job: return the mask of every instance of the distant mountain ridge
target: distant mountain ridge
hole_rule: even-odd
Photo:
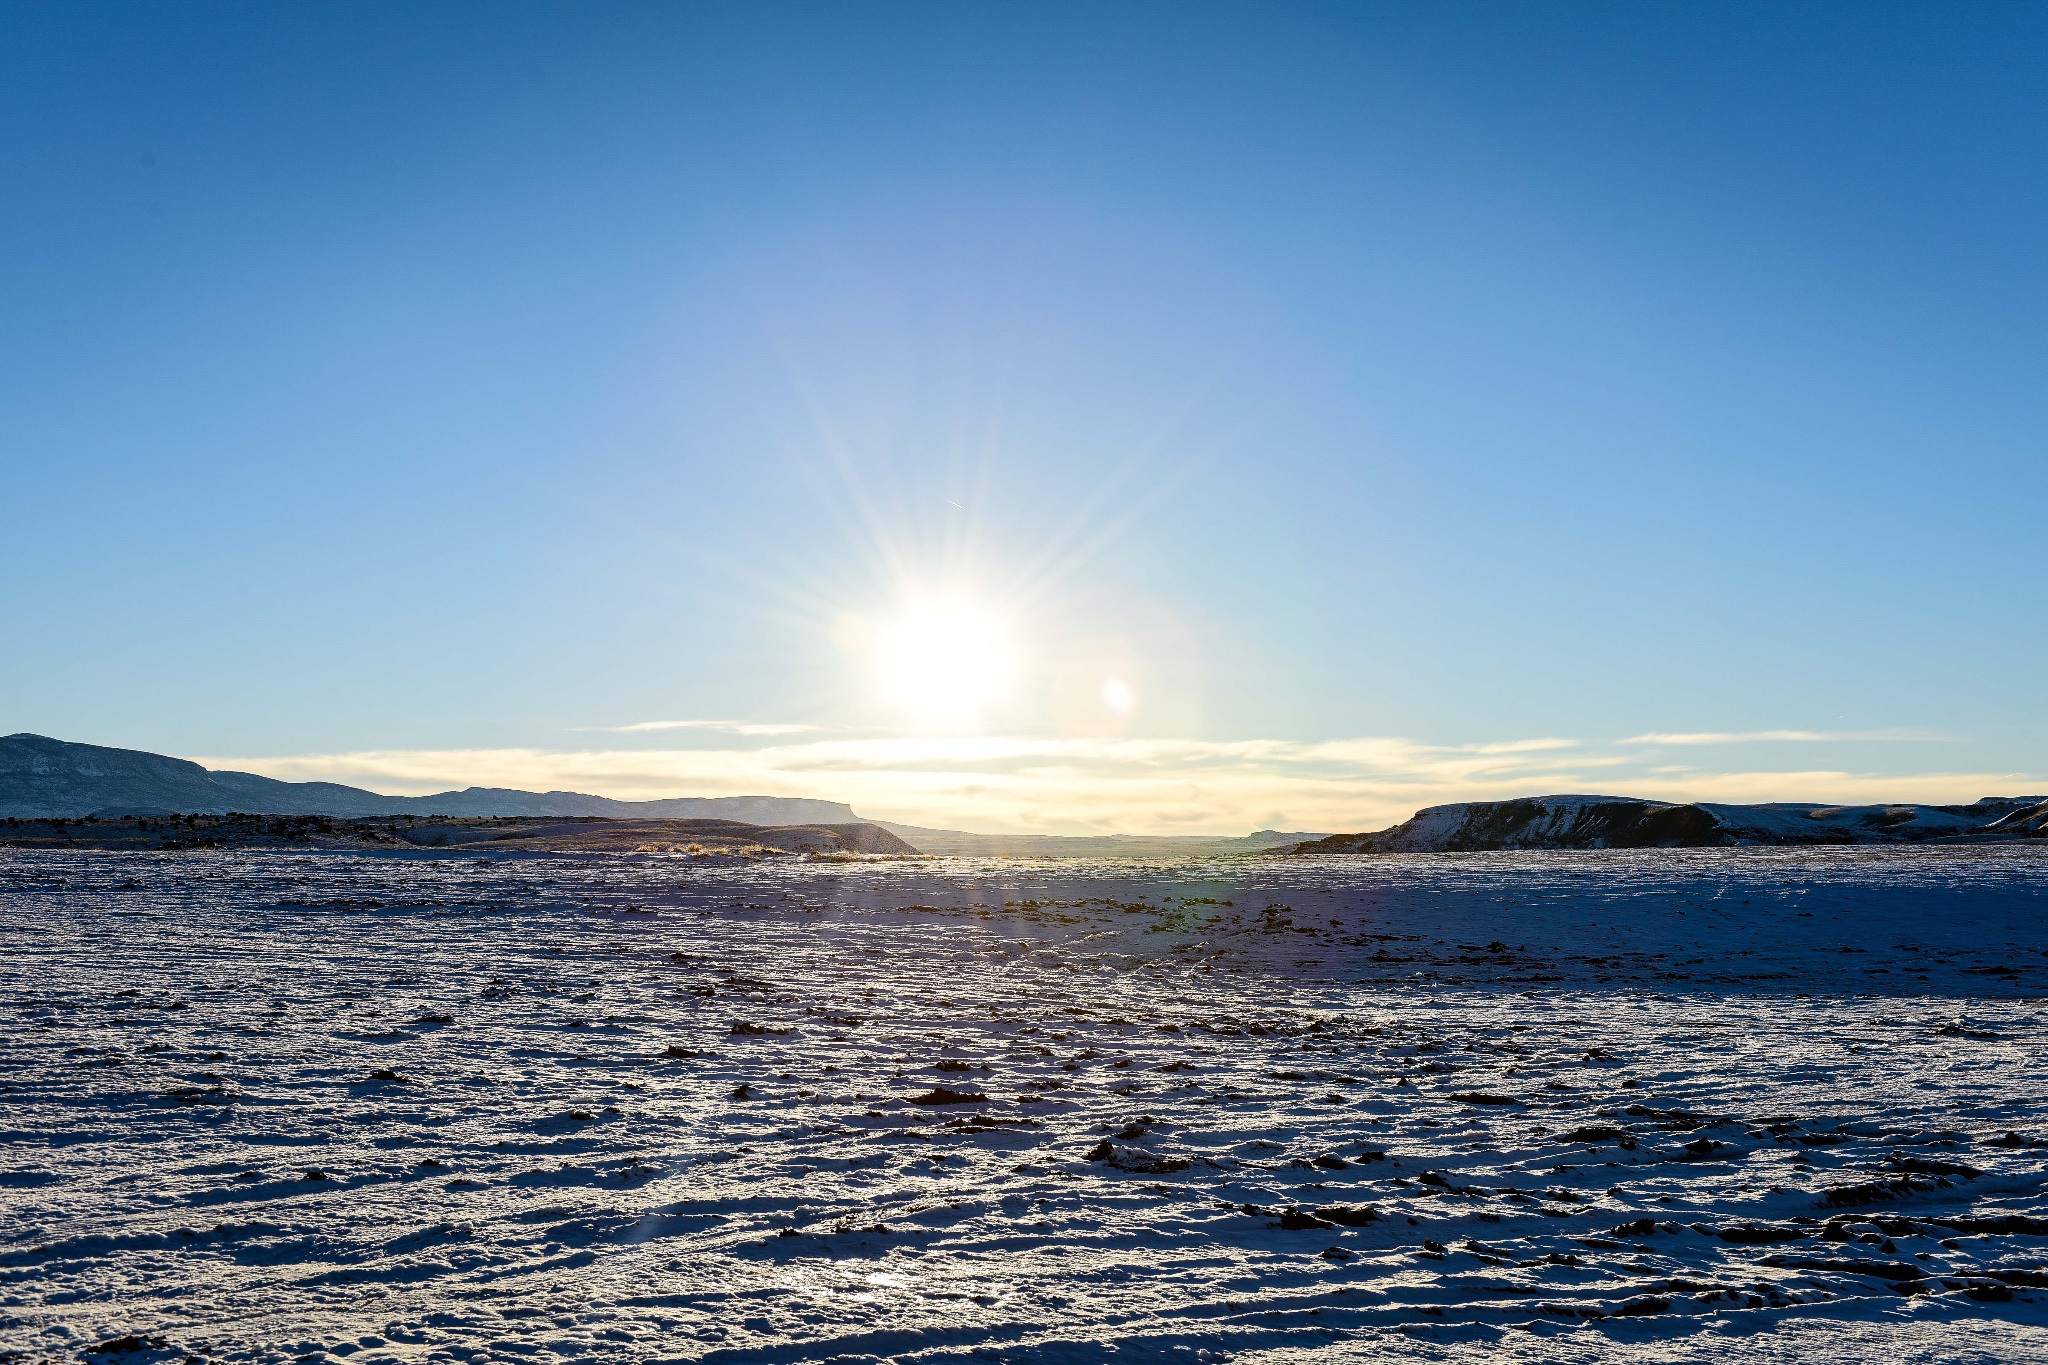
[[[1323,837],[1265,831],[1241,837],[988,835],[865,820],[843,802],[776,796],[689,797],[632,802],[566,791],[538,792],[475,787],[418,797],[388,796],[336,783],[283,781],[247,773],[208,769],[189,760],[20,733],[0,738],[0,818],[61,819],[124,814],[373,816],[600,817],[616,820],[730,820],[758,826],[875,825],[925,852],[957,856],[1104,858],[1194,857],[1263,852],[1368,853],[1716,846],[1746,844],[1860,844],[2048,838],[2048,796],[1992,797],[1966,805],[1689,804],[1600,795],[1562,795],[1428,807],[1388,830]]]
[[[1570,849],[1727,846],[1733,845],[1891,844],[1934,841],[1987,841],[2048,838],[2048,796],[1987,797],[1969,805],[1871,805],[1671,803],[1637,798],[1589,795],[1558,795],[1493,802],[1449,804],[1422,809],[1406,822],[1381,831],[1333,836],[1295,846],[1295,853],[1471,852],[1516,849]]]
[[[289,782],[246,773],[209,769],[190,761],[145,752],[60,741],[26,732],[0,737],[0,818],[76,818],[88,815],[154,811],[210,816],[231,813],[357,817],[404,814],[455,816],[598,816],[627,819],[720,819],[772,826],[860,823],[860,818],[844,803],[804,798],[749,796],[625,801],[574,792],[533,792],[475,787],[418,797],[395,797],[328,782]]]

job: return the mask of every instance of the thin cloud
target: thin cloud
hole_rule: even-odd
[[[656,720],[609,727],[575,727],[580,732],[631,734],[686,729],[695,729],[746,736],[775,736],[814,732],[823,727],[802,724],[760,723],[723,720]]]
[[[1594,755],[1577,771],[1546,743],[1521,752],[1518,745],[1434,746],[1401,739],[1362,739],[1320,743],[1274,740],[1119,739],[985,736],[953,738],[907,736],[798,739],[765,745],[675,749],[396,751],[262,758],[201,758],[206,764],[294,780],[334,781],[390,793],[421,794],[478,785],[535,790],[573,790],[629,799],[698,795],[787,795],[846,801],[864,816],[926,826],[1005,832],[1242,832],[1264,826],[1330,832],[1382,827],[1430,804],[1587,788],[1587,773],[1605,765]]]
[[[1651,765],[1652,750],[1590,750],[1549,741],[1446,746],[1387,736],[1322,741],[836,735],[761,744],[659,749],[396,751],[269,758],[199,758],[203,764],[294,780],[327,780],[389,793],[422,794],[476,785],[535,790],[571,790],[628,799],[692,796],[777,795],[845,801],[864,817],[921,826],[999,833],[1242,833],[1262,827],[1339,833],[1384,828],[1427,806],[1559,793],[1596,793],[1675,801],[1874,803],[1902,801],[1951,803],[2044,789],[2042,777],[2013,773],[1912,773],[1827,770],[1718,772]]]
[[[1461,751],[1485,754],[1505,754],[1546,751],[1579,747],[1579,740],[1552,737],[1521,740],[1461,747]]]
[[[1935,742],[1951,737],[1924,731],[1897,729],[1849,732],[1777,729],[1746,732],[1650,732],[1622,739],[1620,743],[1634,745],[1714,745],[1782,742],[1803,743],[1865,741],[1908,742]]]

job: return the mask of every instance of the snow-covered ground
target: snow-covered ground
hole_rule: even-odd
[[[722,867],[670,857],[1,853],[0,1361],[59,1358],[256,1360],[1181,1361],[1478,1360],[2048,1360],[2048,1086],[2048,849],[2014,847],[1548,853],[1175,863],[781,862]]]

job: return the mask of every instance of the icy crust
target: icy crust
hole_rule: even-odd
[[[672,858],[205,853],[0,853],[5,979],[0,1349],[35,1359],[930,1361],[1473,1359],[2048,1359],[2048,1107],[2039,1001],[2048,990],[2048,858],[2032,847],[1740,850],[1156,865],[866,864],[717,868]]]
[[[1298,845],[1293,851],[1304,854],[1492,851],[1510,849],[1678,848],[1741,845],[1872,844],[1970,840],[1991,841],[2048,837],[2048,797],[1986,798],[1967,806],[1884,805],[1840,806],[1788,802],[1746,806],[1715,803],[1680,804],[1635,798],[1591,795],[1557,795],[1495,802],[1461,803],[1425,808],[1403,824],[1377,832],[1330,836]]]

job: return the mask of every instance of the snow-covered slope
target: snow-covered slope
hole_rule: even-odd
[[[1335,836],[1297,846],[1297,853],[1465,852],[1507,849],[1568,849],[1917,842],[1938,839],[1998,839],[2048,836],[2048,797],[1986,798],[1967,806],[1888,805],[1830,806],[1808,803],[1733,805],[1714,803],[1677,804],[1636,798],[1590,795],[1558,795],[1497,802],[1461,803],[1425,808],[1403,824],[1377,832]]]

